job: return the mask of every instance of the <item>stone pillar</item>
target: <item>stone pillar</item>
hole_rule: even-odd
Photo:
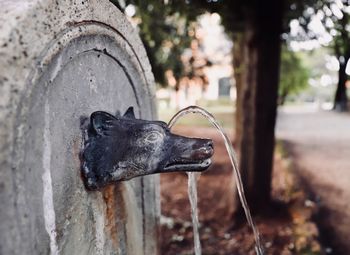
[[[55,1],[51,0],[0,0],[0,210],[0,254],[145,254],[157,254],[157,224],[159,216],[158,177],[151,176],[120,183],[97,192],[86,192],[81,178],[79,154],[82,144],[81,118],[89,116],[93,111],[101,110],[113,113],[119,111],[123,113],[130,106],[134,107],[136,116],[146,119],[155,119],[153,86],[154,82],[147,56],[139,38],[125,17],[116,7],[106,0]]]

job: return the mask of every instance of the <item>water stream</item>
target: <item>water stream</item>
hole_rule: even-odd
[[[198,211],[197,202],[198,204],[197,195],[197,176],[201,175],[200,174],[200,173],[191,172],[187,172],[188,176],[188,192],[191,208],[192,221],[193,227],[194,243],[194,247],[195,255],[200,255],[201,253],[201,246],[199,234],[199,228]]]
[[[239,197],[243,207],[247,221],[253,232],[255,241],[255,250],[257,255],[263,255],[264,253],[261,244],[259,232],[254,223],[244,194],[243,184],[241,178],[235,153],[231,142],[224,130],[211,114],[205,110],[199,107],[195,106],[190,106],[181,110],[173,116],[168,125],[170,129],[181,117],[191,113],[197,113],[202,115],[210,121],[217,129],[223,138],[225,143],[226,148],[232,165],[236,182]],[[201,248],[198,229],[197,197],[197,185],[195,173],[188,173],[188,189],[191,208],[193,226],[194,240],[195,251],[195,255],[201,255]]]

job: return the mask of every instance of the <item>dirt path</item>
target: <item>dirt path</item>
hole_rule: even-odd
[[[331,242],[337,251],[331,254],[350,254],[350,114],[341,114],[333,112],[315,111],[311,108],[298,107],[280,109],[277,124],[277,138],[286,142],[286,146],[292,156],[293,162],[299,174],[305,183],[315,195],[321,206],[319,217],[322,224],[322,235],[326,240]]]

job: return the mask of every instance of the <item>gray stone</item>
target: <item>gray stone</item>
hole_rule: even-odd
[[[150,176],[119,183],[98,192],[87,192],[81,179],[79,154],[82,146],[82,131],[80,127],[80,118],[89,116],[93,111],[102,110],[113,114],[117,111],[123,112],[132,105],[138,118],[155,119],[153,78],[145,51],[137,34],[121,12],[109,2],[96,0],[86,1],[12,1],[0,0],[0,215],[0,254],[157,254],[157,225],[159,214],[158,177]]]

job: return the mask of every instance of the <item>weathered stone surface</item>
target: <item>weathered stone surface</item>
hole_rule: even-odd
[[[138,178],[109,187],[100,192],[86,192],[81,179],[79,154],[82,144],[81,117],[88,117],[93,111],[101,110],[114,113],[118,110],[123,112],[130,106],[134,106],[136,115],[145,119],[155,119],[153,100],[153,78],[148,60],[140,40],[122,13],[107,1],[66,1],[40,0],[12,1],[0,0],[0,204],[0,254],[155,254],[157,250],[156,235],[159,210],[158,199],[158,178],[153,176]]]

